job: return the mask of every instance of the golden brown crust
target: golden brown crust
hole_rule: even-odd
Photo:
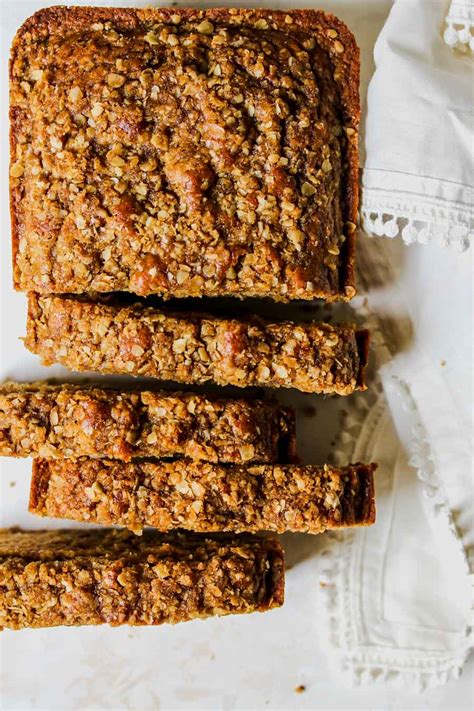
[[[127,464],[108,460],[50,460],[36,459],[33,464],[29,510],[38,515],[110,525],[122,525],[139,534],[146,525],[165,531],[180,528],[198,532],[256,532],[264,530],[280,533],[289,531],[315,534],[330,529],[373,524],[375,520],[375,509],[373,476],[376,466],[360,464],[340,468],[309,465],[223,465],[186,461],[152,463],[141,461]]]
[[[111,458],[126,461],[139,457],[152,457],[156,458],[185,456],[194,459],[217,462],[262,462],[295,461],[295,433],[294,412],[288,408],[281,408],[273,401],[213,398],[194,393],[174,393],[145,390],[127,391],[68,385],[6,383],[0,386],[0,456],[62,458],[78,457]]]
[[[127,307],[75,298],[29,294],[29,302],[26,347],[41,357],[44,364],[60,363],[74,370],[148,376],[195,384],[213,381],[221,385],[291,387],[307,392],[349,394],[356,389],[365,389],[363,378],[364,362],[359,351],[362,342],[364,356],[368,332],[358,332],[350,325],[335,326],[314,322],[298,324],[292,322],[268,323],[258,320],[231,319],[179,314],[171,315],[166,312],[139,304]]]
[[[180,533],[162,535],[148,531],[140,538],[123,531],[74,530],[36,531],[2,530],[0,534],[0,629],[6,627],[12,629],[104,624],[153,625],[179,622],[216,615],[237,614],[268,610],[282,605],[284,597],[284,564],[283,551],[277,539],[245,536],[225,537],[194,536]]]
[[[294,298],[351,298],[354,294],[354,236],[358,204],[359,52],[352,35],[340,20],[321,11],[232,10],[80,8],[55,7],[40,11],[27,20],[14,39],[11,60],[11,199],[15,287],[44,293],[128,290],[139,294],[265,296],[284,301]],[[136,78],[162,53],[166,60],[159,68],[160,100],[151,99],[150,87]],[[208,114],[194,116],[193,91]],[[48,72],[54,72],[54,102],[48,92]],[[105,69],[123,83],[116,87],[107,84]],[[79,151],[76,138],[80,135],[83,116],[86,135]],[[183,75],[185,100],[174,90]],[[205,71],[199,66],[204,54],[212,64]],[[158,139],[164,125],[172,135]],[[255,130],[259,143],[248,144]],[[190,78],[188,68],[195,65],[198,71]],[[93,68],[96,82],[88,79]],[[153,134],[144,126],[154,124]],[[131,165],[137,155],[139,168]]]

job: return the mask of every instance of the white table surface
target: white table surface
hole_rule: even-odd
[[[317,594],[322,566],[322,537],[283,536],[289,565],[285,607],[266,614],[198,621],[179,626],[144,629],[103,627],[13,632],[5,631],[0,635],[0,700],[2,710],[39,709],[65,711],[71,709],[136,709],[144,710],[184,709],[444,709],[454,711],[474,707],[473,660],[469,661],[460,680],[419,695],[387,684],[351,688],[331,662],[318,620]],[[52,3],[23,0],[4,0],[0,2],[1,17],[1,137],[2,159],[1,204],[3,246],[0,252],[0,380],[6,377],[27,378],[45,376],[36,359],[25,351],[18,339],[24,333],[25,297],[11,290],[7,184],[6,63],[9,43],[20,22],[37,9]],[[339,15],[354,30],[362,49],[362,96],[373,68],[371,50],[376,37],[391,6],[390,0],[327,0],[320,4]],[[23,461],[0,461],[0,511],[2,525],[39,525],[26,511],[29,466]],[[316,426],[322,442],[315,455],[329,447],[331,428],[325,421],[332,405],[318,401],[316,419],[302,423],[306,438]],[[260,2],[259,6],[290,7],[292,3]],[[406,248],[393,244],[394,259]],[[130,2],[102,2],[111,5],[141,4]],[[305,692],[297,694],[295,688],[304,684]],[[294,7],[312,6],[306,2],[294,3]],[[415,247],[409,256],[413,257],[423,248]]]

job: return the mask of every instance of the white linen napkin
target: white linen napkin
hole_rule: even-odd
[[[405,242],[438,243],[464,249],[468,247],[474,230],[474,195],[472,141],[473,64],[471,55],[455,52],[442,40],[449,3],[443,0],[396,0],[386,23],[377,41],[374,52],[376,69],[368,89],[368,106],[365,134],[366,161],[362,174],[362,196],[361,213],[364,230],[370,234],[391,237],[401,234]],[[458,11],[462,3],[458,2],[451,12]]]
[[[363,323],[371,329],[373,345],[372,372],[369,390],[348,399],[348,413],[336,454],[337,462],[377,460],[376,484],[377,522],[372,528],[342,532],[328,548],[327,568],[321,580],[324,615],[331,625],[328,633],[343,669],[350,673],[353,682],[391,681],[420,689],[444,683],[458,676],[473,645],[471,588],[474,568],[474,493],[471,438],[472,424],[472,345],[470,341],[472,310],[468,293],[471,280],[471,255],[420,246],[408,247],[381,239],[362,241],[359,262],[360,278],[369,292],[355,304]],[[456,274],[456,286],[444,293],[438,285],[449,284],[451,274]]]

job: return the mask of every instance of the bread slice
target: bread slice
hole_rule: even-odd
[[[125,306],[65,296],[43,296],[30,293],[29,302],[26,347],[41,357],[44,364],[60,363],[73,370],[148,376],[185,383],[200,384],[212,381],[220,385],[286,387],[308,392],[334,393],[346,396],[357,389],[365,389],[365,370],[367,362],[368,331],[358,331],[351,325],[334,326],[315,322],[297,324],[292,322],[270,323],[255,319],[232,319],[180,313],[174,314],[140,304]]]
[[[255,532],[262,531],[319,533],[327,529],[372,524],[375,520],[374,483],[373,475],[376,465],[357,464],[342,468],[308,465],[221,465],[181,460],[174,462],[135,462],[127,464],[108,460],[34,460],[29,510],[34,514],[111,525],[119,524],[139,533],[145,525],[164,531],[180,528],[198,532]]]
[[[292,408],[282,408],[274,401],[217,398],[194,393],[117,390],[75,385],[50,385],[46,383],[11,383],[0,385],[0,456],[63,458],[77,457],[110,458],[126,461],[139,457],[153,457],[157,458],[186,456],[195,459],[216,462],[260,462],[293,461],[295,457],[295,414]]]
[[[14,39],[10,63],[11,199],[15,287],[45,293],[78,293],[128,291],[139,295],[267,297],[277,300],[350,298],[354,295],[354,240],[358,203],[359,52],[352,34],[338,18],[318,10],[207,9],[54,7],[41,10],[26,21]]]
[[[177,533],[166,535],[148,531],[141,537],[118,530],[81,530],[25,531],[11,529],[0,531],[0,627],[13,629],[107,624],[113,625],[155,625],[180,622],[211,616],[265,611],[284,604],[284,560],[282,548],[274,537],[199,537]]]

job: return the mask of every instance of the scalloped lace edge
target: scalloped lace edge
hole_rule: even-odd
[[[443,38],[447,45],[454,49],[466,52],[467,50],[474,51],[474,12],[470,3],[457,0],[453,0],[450,7],[448,14],[445,20],[445,26]]]
[[[346,607],[340,587],[344,573],[349,568],[351,552],[355,537],[353,532],[326,534],[330,540],[326,548],[322,553],[326,560],[326,567],[322,574],[324,578],[320,596],[321,605],[331,651],[334,655],[340,668],[347,676],[352,685],[387,683],[406,688],[407,684],[421,691],[438,686],[459,678],[463,667],[472,649],[471,628],[467,627],[465,645],[457,655],[452,653],[446,655],[444,659],[436,659],[431,663],[437,667],[430,670],[430,659],[411,660],[409,667],[405,667],[399,660],[387,661],[387,650],[375,646],[368,650],[351,649],[347,642],[340,609]],[[341,547],[345,548],[345,555],[341,555]],[[344,614],[350,615],[351,611],[346,609]]]
[[[465,565],[466,572],[474,583],[474,569],[462,540],[461,534],[457,528],[445,493],[443,484],[437,474],[435,465],[432,459],[428,435],[420,417],[418,409],[408,384],[402,379],[392,375],[394,385],[402,400],[404,409],[413,415],[416,423],[411,430],[412,438],[408,445],[409,463],[417,472],[418,477],[424,484],[423,491],[424,495],[431,505],[433,516],[444,518],[446,524],[457,543]],[[470,635],[473,642],[474,636]],[[474,600],[473,602],[473,614],[474,612]]]
[[[410,683],[420,691],[444,684],[459,677],[474,644],[472,623],[466,625],[464,646],[457,655],[449,652],[444,661],[435,660],[436,669],[430,670],[428,660],[421,661],[419,669],[413,661],[408,669],[395,660],[392,664],[386,661],[386,650],[379,649],[375,646],[361,653],[357,648],[352,649],[345,632],[340,609],[345,607],[341,583],[345,571],[349,570],[349,561],[357,532],[349,530],[340,532],[326,533],[327,545],[322,553],[326,563],[322,572],[320,601],[324,609],[322,619],[326,620],[328,640],[341,668],[348,675],[352,684],[391,682],[400,686]],[[455,524],[430,454],[430,448],[426,431],[418,415],[409,449],[409,463],[415,468],[418,477],[423,484],[423,492],[432,504],[432,512],[435,517],[442,516],[461,551],[471,585],[474,592],[474,572],[469,563],[467,553]],[[368,397],[355,400],[346,420],[343,434],[334,451],[336,463],[341,464],[350,459],[368,413],[379,401],[384,392],[378,372]],[[355,305],[356,310],[370,329],[378,368],[390,359],[391,351],[379,319],[369,308],[366,297],[360,305]],[[418,411],[408,385],[400,380],[399,386],[408,408]],[[474,623],[474,596],[471,614]],[[346,617],[352,613],[346,609]]]
[[[417,242],[423,244],[433,244],[445,247],[453,247],[461,252],[469,248],[470,244],[471,231],[468,225],[464,225],[459,222],[448,224],[432,219],[425,219],[414,214],[411,205],[406,205],[406,209],[395,210],[389,206],[377,208],[373,206],[361,210],[361,224],[364,231],[368,236],[385,236],[391,238],[400,236],[407,245]]]

